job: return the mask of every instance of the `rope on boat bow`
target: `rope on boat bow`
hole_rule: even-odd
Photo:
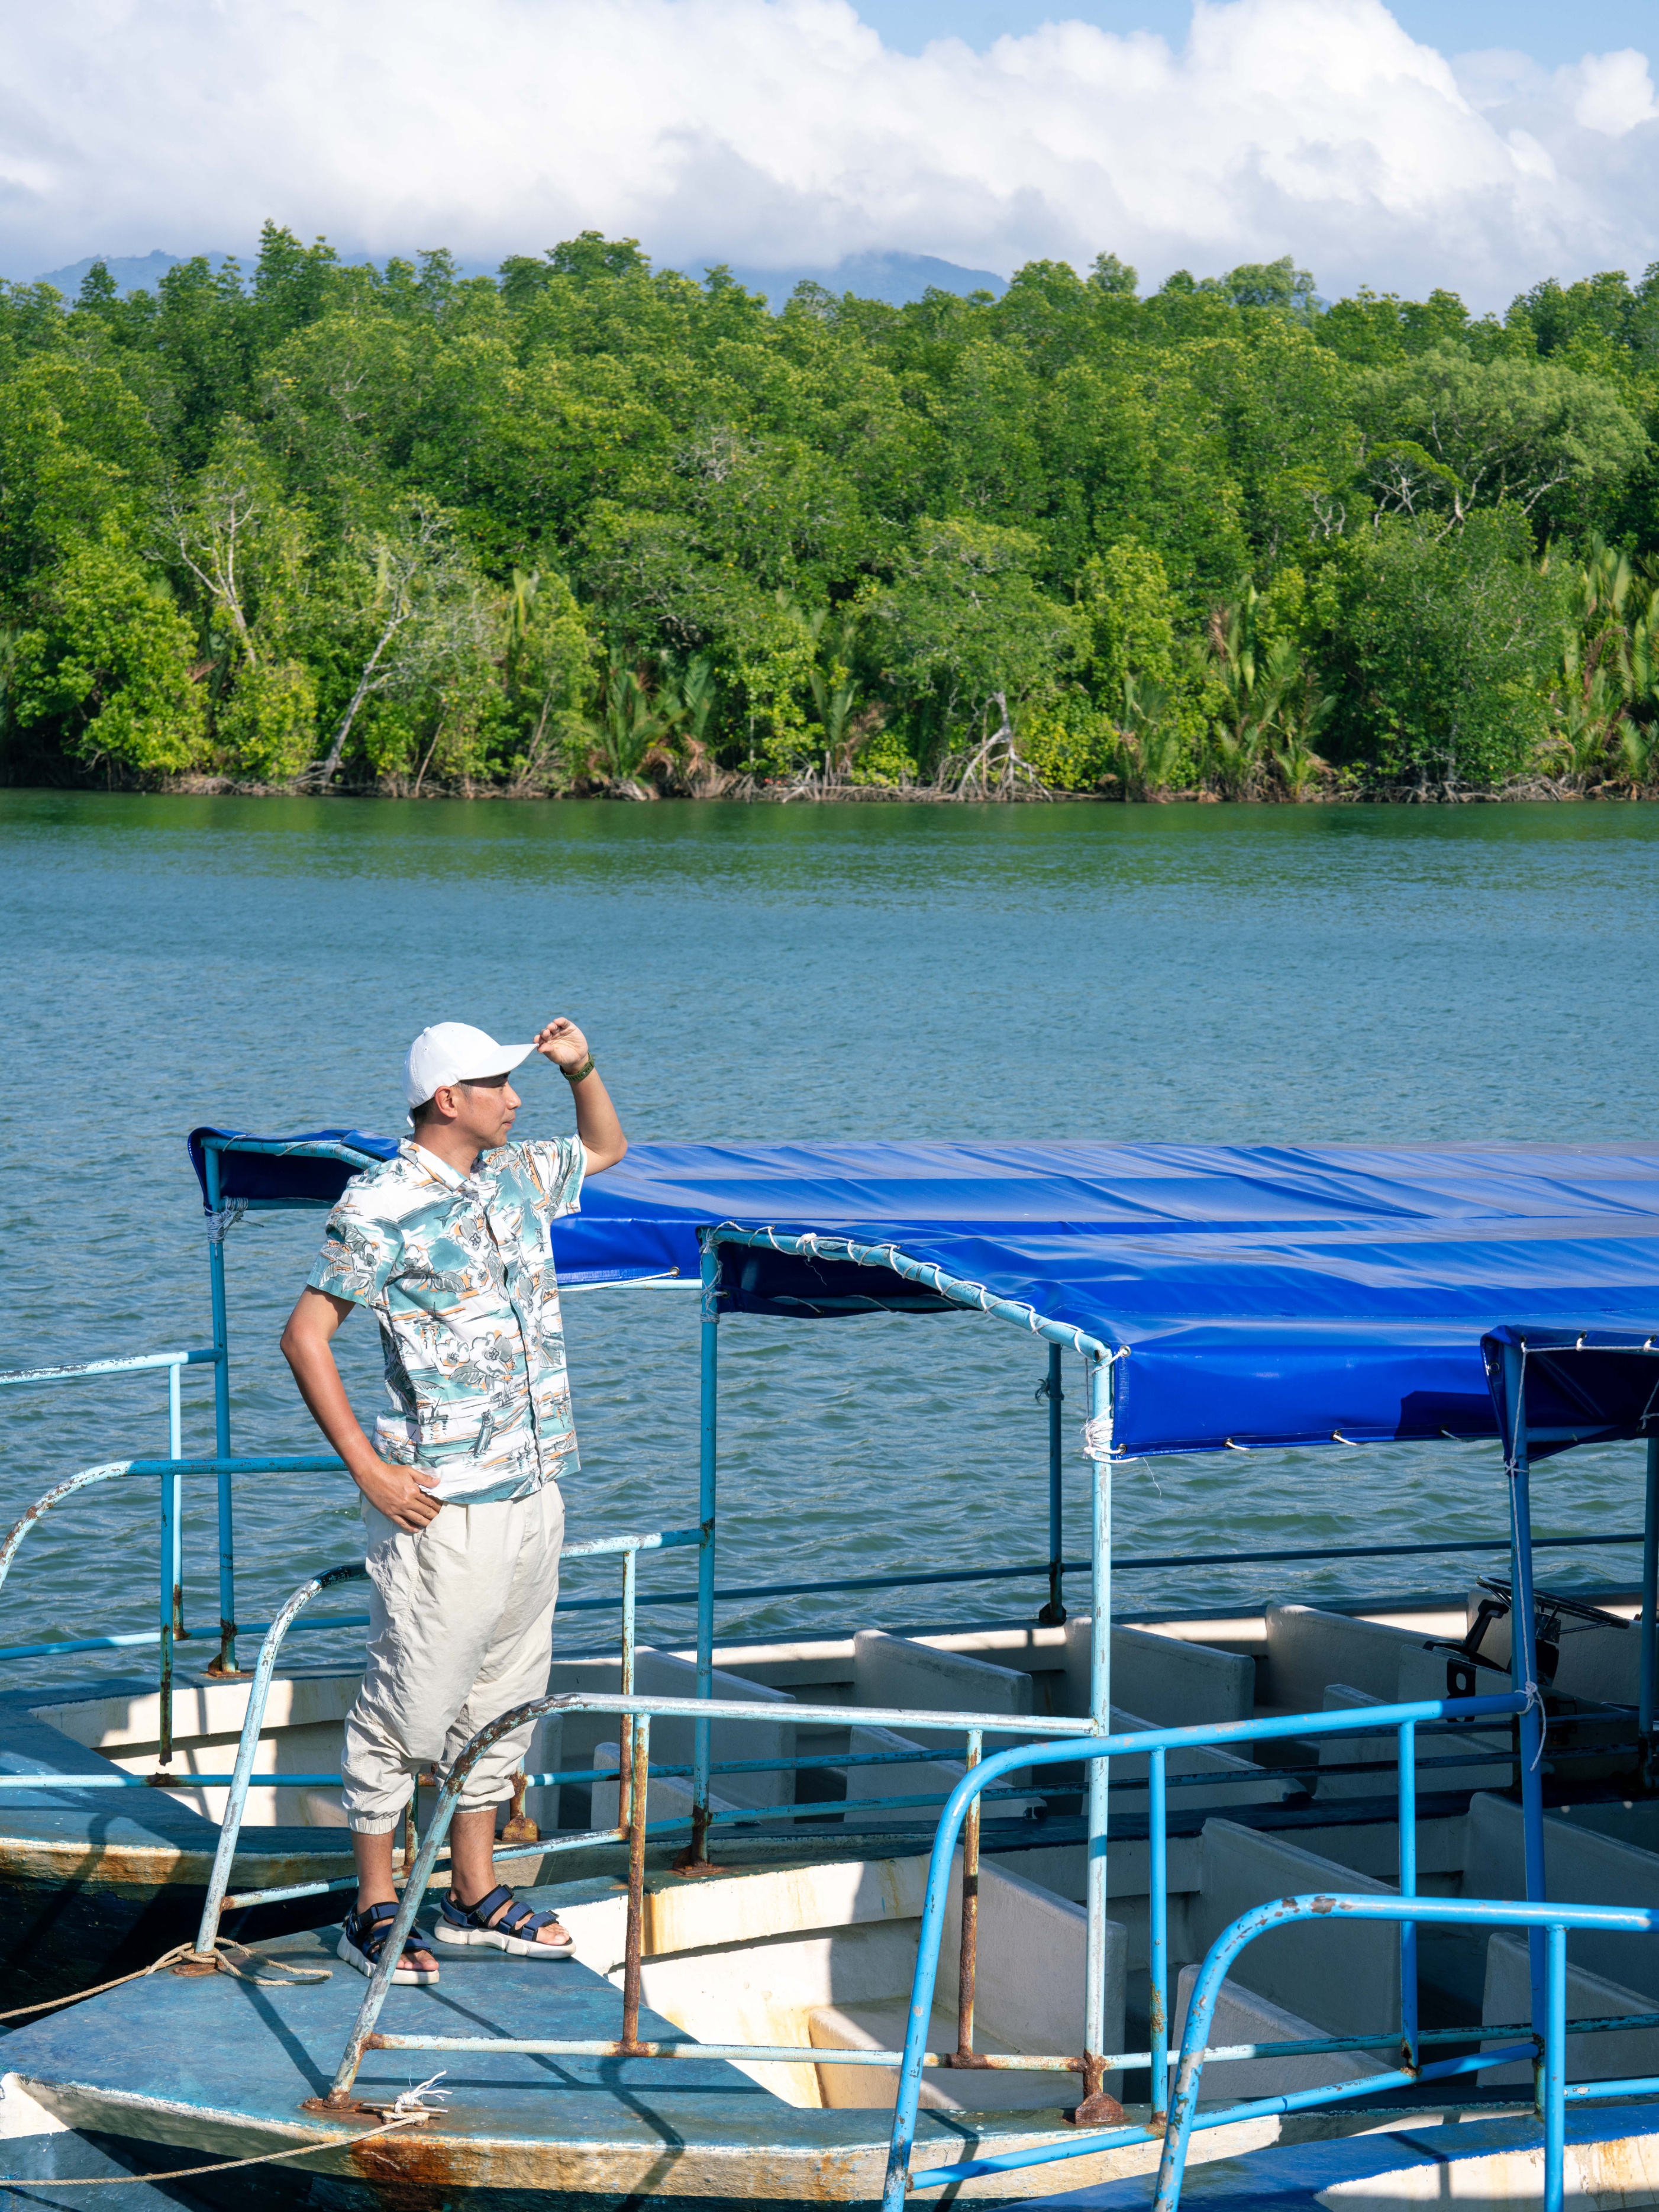
[[[331,1968],[306,1968],[258,1954],[228,1938],[221,1936],[212,1954],[198,1954],[191,1942],[179,1944],[146,1967],[75,1992],[0,2013],[0,2023],[75,2003],[187,1961],[201,1972],[222,1972],[260,1985],[280,1987],[331,1978]],[[276,1969],[273,1974],[252,1972],[227,1955],[232,1952],[262,1966]]]
[[[125,2175],[71,2179],[52,2177],[0,2178],[0,2189],[47,2187],[53,2189],[119,2185],[186,2179],[348,2148],[415,2124],[429,2115],[430,2108],[419,2107],[392,2116],[374,2128],[356,2135],[302,2144],[240,2160],[179,2168],[158,2173],[138,2172]]]

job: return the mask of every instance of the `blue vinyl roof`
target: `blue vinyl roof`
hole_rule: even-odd
[[[1659,1327],[1659,1146],[1401,1148],[970,1144],[642,1145],[584,1191],[580,1212],[556,1224],[554,1250],[567,1283],[698,1270],[697,1226],[728,1223],[880,1242],[1118,1347],[1114,1436],[1124,1453],[1498,1433],[1481,1338],[1507,1327],[1553,1331],[1561,1343],[1589,1328],[1639,1349]],[[799,1316],[919,1303],[915,1287],[889,1273],[730,1246],[722,1248],[721,1288],[726,1309]],[[1640,1416],[1630,1393],[1585,1426],[1585,1433],[1638,1433]],[[266,1153],[248,1168],[271,1204],[278,1164]],[[306,1202],[317,1203],[317,1170],[349,1173],[313,1156],[305,1159]],[[228,1196],[240,1171],[233,1140],[222,1157]],[[361,1156],[370,1146],[360,1133],[333,1133]]]

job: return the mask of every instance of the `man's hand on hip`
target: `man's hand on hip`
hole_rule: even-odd
[[[417,1469],[389,1464],[377,1458],[353,1470],[354,1478],[369,1504],[399,1528],[416,1534],[428,1525],[443,1508],[430,1492],[439,1476]]]

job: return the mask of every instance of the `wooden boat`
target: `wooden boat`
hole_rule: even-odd
[[[0,1863],[15,1926],[14,1986],[55,1989],[96,1926],[106,1973],[194,1938],[192,1955],[8,2036],[0,2124],[18,2160],[110,2159],[135,2176],[190,2166],[192,2195],[310,2194],[331,2203],[903,2203],[913,2193],[1110,2203],[1162,2166],[1158,2194],[1295,2194],[1298,2168],[1248,2165],[1320,2148],[1305,2193],[1415,2197],[1450,2164],[1456,2195],[1603,2193],[1650,2202],[1644,2098],[1659,2092],[1659,1806],[1652,1794],[1659,1454],[1649,1440],[1641,1531],[1546,1540],[1641,1543],[1631,1587],[1559,1597],[1533,1586],[1531,1462],[1589,1438],[1650,1438],[1659,1154],[1268,1156],[895,1147],[884,1188],[869,1158],[647,1157],[560,1251],[566,1279],[699,1281],[706,1417],[696,1523],[597,1541],[624,1572],[619,1647],[557,1661],[502,1858],[578,1936],[568,1965],[447,1954],[437,1990],[383,1990],[328,1964],[344,1863],[334,1779],[352,1674],[277,1665],[320,1583],[303,1587],[270,1631],[255,1674],[173,1674],[164,1583],[161,1681],[12,1699],[1,1722]],[[985,1570],[985,1583],[1033,1580],[1041,1605],[976,1625],[716,1641],[716,1344],[724,1316],[975,1307],[1044,1339],[1051,1418],[1048,1557]],[[1126,1455],[1317,1440],[1340,1449],[1438,1432],[1503,1437],[1508,1579],[1376,1601],[1139,1619],[1111,1599],[1110,1483]],[[209,1205],[324,1203],[363,1148],[338,1132],[275,1141],[198,1133]],[[1087,1607],[1067,1619],[1060,1515],[1061,1352],[1084,1360],[1094,1498]],[[698,1634],[678,1649],[636,1635],[641,1557],[678,1543],[698,1553]],[[440,1881],[450,1789],[422,1802],[404,1911]],[[227,1394],[222,1237],[215,1243],[216,1382]],[[222,1664],[236,1662],[234,1589],[225,1589]],[[410,2092],[441,2071],[442,2108],[419,2114]],[[221,1510],[236,1462],[221,1420]],[[171,1787],[128,1790],[165,1758]]]

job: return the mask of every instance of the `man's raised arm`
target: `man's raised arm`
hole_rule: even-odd
[[[586,1173],[591,1176],[621,1161],[628,1150],[627,1141],[615,1108],[594,1066],[584,1034],[568,1018],[559,1018],[544,1026],[533,1041],[537,1050],[555,1064],[571,1083],[578,1134],[586,1153]]]

